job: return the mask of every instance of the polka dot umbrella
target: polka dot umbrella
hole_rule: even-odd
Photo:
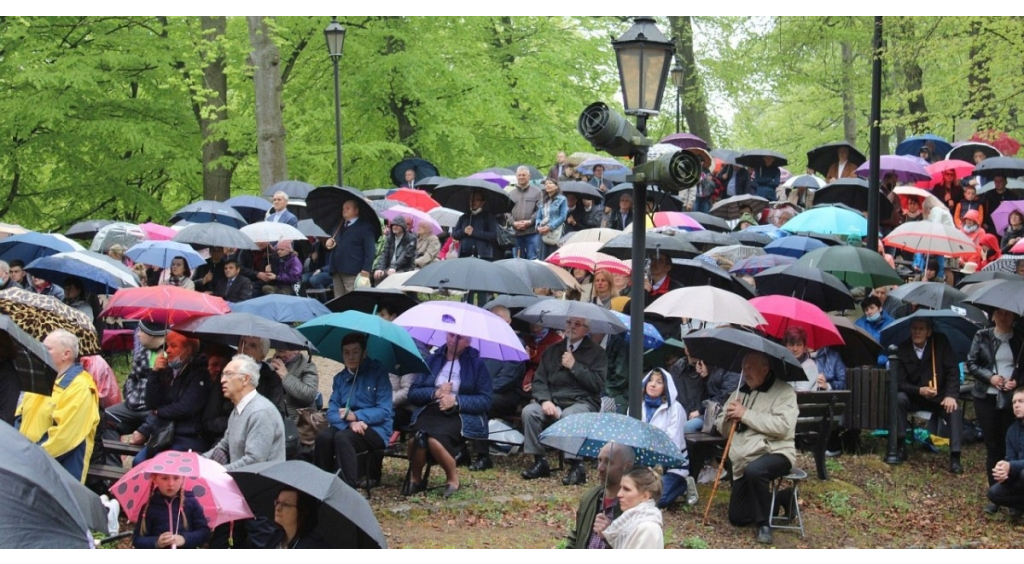
[[[600,449],[609,442],[634,448],[636,457],[634,462],[638,466],[650,466],[661,465],[665,468],[677,468],[689,466],[688,459],[665,432],[647,423],[625,415],[605,412],[606,413],[580,413],[567,416],[559,420],[540,434],[540,443],[579,457],[597,458]]]

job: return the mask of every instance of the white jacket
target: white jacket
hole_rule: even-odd
[[[649,422],[653,426],[666,432],[673,442],[680,450],[684,458],[688,459],[683,427],[687,420],[687,415],[684,408],[677,400],[678,393],[673,379],[670,373],[660,368],[656,368],[646,375],[642,383],[642,389],[645,390],[651,374],[656,370],[660,371],[667,390],[668,401],[661,404],[656,410]],[[689,475],[689,468],[667,470],[684,478]],[[642,404],[641,409],[645,409]]]
[[[647,500],[628,510],[614,520],[603,532],[604,538],[613,549],[664,549],[664,537],[662,527],[662,511],[656,507],[654,500]]]

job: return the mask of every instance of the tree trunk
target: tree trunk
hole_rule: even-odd
[[[688,16],[669,16],[670,27],[677,38],[676,43],[676,59],[683,69],[683,98],[682,103],[683,113],[689,132],[703,139],[709,143],[712,143],[706,98],[695,59],[693,47],[693,39],[692,18]]]
[[[226,64],[222,48],[217,44],[224,39],[227,24],[226,17],[200,17],[200,24],[203,34],[199,51],[200,59],[205,62],[203,70],[203,87],[205,91],[197,94],[205,99],[205,103],[196,108],[203,141],[202,155],[203,165],[203,187],[204,199],[219,201],[224,201],[230,197],[230,187],[234,166],[229,161],[228,141],[215,131],[217,123],[227,120],[227,76],[225,70]]]
[[[992,125],[991,120],[994,116],[991,107],[995,97],[990,84],[991,68],[990,70],[991,55],[984,42],[984,27],[982,21],[975,19],[970,23],[970,34],[971,40],[969,57],[970,61],[970,68],[968,76],[969,88],[969,98],[967,106],[971,118],[979,121],[978,130],[990,129]]]
[[[254,72],[254,82],[256,103],[257,149],[261,190],[288,178],[285,144],[286,132],[283,122],[281,97],[282,91],[282,82],[280,68],[280,54],[266,23],[266,16],[248,16],[247,21],[252,52],[250,57]]]
[[[843,41],[841,45],[841,94],[843,110],[843,117],[844,139],[849,143],[856,146],[857,138],[857,128],[855,96],[852,84],[854,57],[852,46],[849,42]]]

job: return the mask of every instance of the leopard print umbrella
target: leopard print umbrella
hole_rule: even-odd
[[[0,312],[9,316],[20,328],[33,337],[41,341],[51,332],[56,329],[65,329],[78,337],[80,356],[87,356],[101,353],[100,343],[93,322],[85,315],[50,296],[33,293],[17,288],[0,291]]]

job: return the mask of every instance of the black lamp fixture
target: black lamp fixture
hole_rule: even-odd
[[[633,26],[620,37],[611,43],[616,54],[626,115],[655,115],[659,112],[674,51],[674,44],[666,38],[656,25],[654,17],[650,16],[635,17]]]
[[[343,51],[346,30],[334,16],[331,22],[324,31],[328,52],[333,64],[334,78],[336,121],[336,156],[337,186],[343,186],[342,149],[342,134],[340,97],[339,64]]]

